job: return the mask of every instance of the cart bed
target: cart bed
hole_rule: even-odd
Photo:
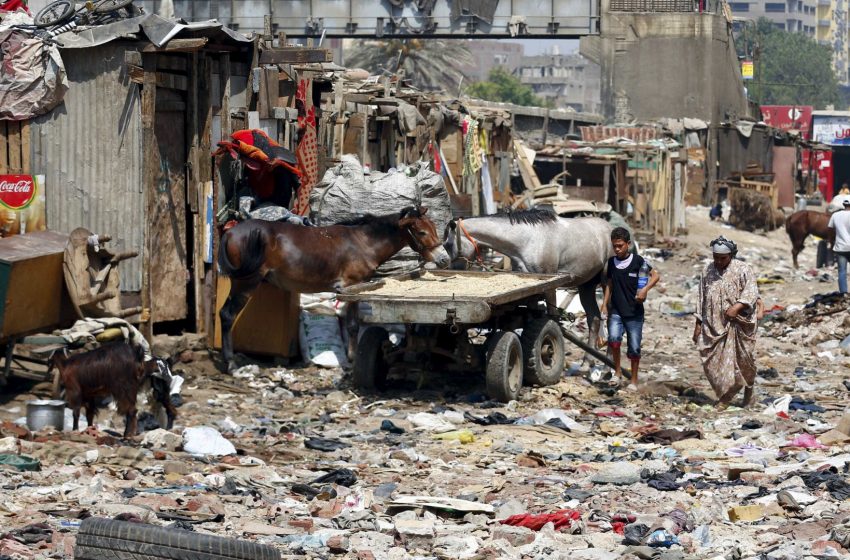
[[[552,275],[503,272],[448,271],[418,271],[391,277],[378,281],[359,284],[344,289],[337,297],[341,301],[360,303],[360,317],[365,323],[476,324],[489,320],[497,307],[514,303],[533,297],[543,295],[567,284],[572,280],[571,275]]]

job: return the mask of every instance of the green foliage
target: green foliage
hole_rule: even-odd
[[[466,95],[476,98],[491,101],[510,103],[523,106],[546,106],[545,102],[534,94],[533,90],[529,86],[522,84],[520,80],[501,67],[495,67],[490,71],[487,81],[478,82],[471,85],[465,91]]]
[[[370,40],[359,41],[345,57],[347,67],[360,67],[377,74],[396,74],[403,71],[406,79],[419,89],[431,91],[440,90],[456,94],[460,85],[464,66],[469,66],[475,63],[463,40],[414,39]]]
[[[771,21],[765,18],[760,18],[753,29],[752,25],[743,30],[736,41],[739,56],[753,60],[755,64],[755,78],[746,83],[750,97],[762,105],[813,105],[817,110],[840,103],[839,85],[832,66],[832,51],[830,47],[818,44],[816,40],[802,33],[791,33],[776,28]]]

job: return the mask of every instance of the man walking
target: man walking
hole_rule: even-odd
[[[847,276],[847,271],[848,259],[850,259],[850,199],[843,200],[843,209],[833,213],[828,224],[831,239],[834,252],[838,266],[838,279],[839,291],[843,294],[848,293]]]
[[[611,238],[615,256],[609,260],[607,268],[607,282],[605,287],[602,314],[608,314],[608,345],[611,349],[616,373],[621,375],[621,347],[623,336],[627,334],[627,356],[631,362],[631,386],[636,387],[638,379],[644,311],[643,303],[646,299],[649,291],[656,285],[660,278],[659,274],[640,255],[629,253],[630,237],[629,231],[619,227],[612,231]]]

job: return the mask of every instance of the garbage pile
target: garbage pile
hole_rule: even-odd
[[[174,373],[184,377],[179,415],[172,431],[140,421],[144,433],[132,441],[118,438],[124,419],[107,413],[83,433],[45,429],[32,434],[22,420],[27,400],[47,395],[43,384],[15,394],[0,407],[0,554],[16,558],[67,558],[108,520],[125,520],[130,541],[143,527],[270,546],[281,558],[440,559],[505,558],[752,558],[783,559],[844,557],[850,548],[850,384],[847,354],[820,355],[817,344],[796,338],[795,313],[820,313],[844,304],[829,296],[813,297],[820,285],[773,270],[791,258],[779,237],[736,237],[742,252],[762,278],[779,273],[785,282],[760,285],[767,309],[786,318],[764,322],[758,347],[757,405],[718,412],[688,336],[695,276],[707,257],[707,242],[717,231],[699,223],[686,246],[655,253],[654,263],[663,275],[662,303],[648,307],[644,339],[646,371],[638,391],[608,391],[586,379],[577,350],[571,348],[572,375],[551,387],[523,389],[519,400],[506,404],[489,401],[479,380],[436,373],[425,379],[395,379],[387,393],[372,395],[353,392],[348,372],[336,367],[285,368],[273,363],[250,363],[231,376],[219,373],[200,341],[160,336],[153,351],[175,358]],[[845,312],[829,315],[832,340],[843,340],[850,332]]]

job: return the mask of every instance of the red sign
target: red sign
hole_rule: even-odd
[[[832,151],[825,151],[819,150],[815,152],[815,168],[817,172],[818,183],[818,187],[823,195],[826,202],[831,201],[833,193],[833,180]]]
[[[761,106],[763,122],[768,125],[777,129],[787,131],[799,131],[804,139],[811,139],[811,127],[813,106],[775,105],[777,106]]]
[[[33,177],[29,175],[0,175],[0,205],[13,210],[19,210],[27,207],[34,200],[36,193],[36,184]]]

